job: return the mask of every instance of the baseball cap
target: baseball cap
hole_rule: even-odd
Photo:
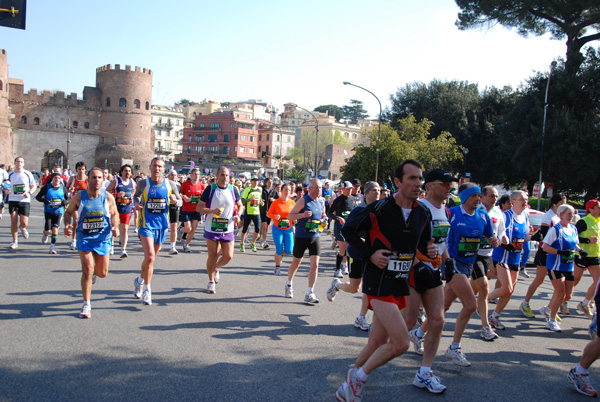
[[[240,185],[242,184],[241,180],[236,180],[235,183],[236,187],[238,185]]]
[[[595,206],[598,205],[600,205],[600,201],[595,199],[591,199],[593,200],[589,200],[585,205],[586,213],[589,213],[589,210]]]
[[[342,188],[346,188],[347,189],[352,188],[353,184],[349,181],[345,181],[345,182],[340,183],[340,187]]]
[[[361,186],[361,181],[357,178],[356,178],[352,180],[351,185],[356,186]]]
[[[459,179],[452,176],[447,172],[441,169],[432,169],[434,170],[429,171],[425,177],[425,183],[427,183],[436,181],[440,181],[446,183],[454,182],[458,182],[460,180]]]
[[[252,176],[250,180],[258,180],[258,177],[256,176]]]

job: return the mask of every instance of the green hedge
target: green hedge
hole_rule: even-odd
[[[550,199],[546,198],[541,198],[540,205],[540,210],[543,211],[547,211],[550,203]],[[568,200],[568,204],[572,205],[575,209],[584,209],[585,207],[583,202],[576,201],[572,200]],[[537,209],[537,205],[538,201],[537,197],[529,197],[529,202],[528,200],[529,206],[533,209]]]

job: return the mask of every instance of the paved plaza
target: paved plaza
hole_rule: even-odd
[[[352,326],[360,306],[360,296],[340,293],[332,304],[324,296],[331,281],[335,259],[329,235],[322,239],[322,262],[315,292],[321,303],[309,306],[302,301],[307,284],[307,257],[294,281],[295,299],[283,298],[286,276],[273,276],[273,249],[241,252],[237,246],[232,262],[222,270],[216,295],[207,294],[206,249],[201,233],[191,243],[193,253],[168,256],[168,247],[157,257],[152,285],[153,306],[144,306],[133,295],[133,279],[139,275],[142,253],[138,238],[130,231],[129,258],[121,260],[117,254],[111,258],[109,277],[97,281],[92,292],[92,319],[78,319],[81,303],[79,253],[70,250],[61,230],[55,256],[48,255],[48,245],[41,244],[42,205],[33,201],[29,240],[19,239],[19,249],[10,250],[10,221],[6,212],[0,224],[0,401],[332,401],[347,369],[366,342],[368,334]],[[585,396],[576,393],[565,376],[577,362],[588,339],[588,319],[574,309],[592,279],[586,274],[570,303],[571,315],[563,318],[561,334],[548,331],[542,318],[524,319],[517,308],[531,279],[520,280],[513,298],[501,319],[508,329],[498,332],[501,338],[487,344],[479,336],[480,322],[477,316],[472,319],[461,344],[472,367],[458,367],[443,355],[449,345],[459,306],[455,304],[447,316],[447,322],[433,370],[448,388],[445,394],[434,395],[411,385],[421,359],[411,350],[370,375],[363,401],[461,401],[478,400],[501,401],[546,401],[585,400]],[[534,312],[547,303],[553,290],[547,280],[531,302]],[[591,381],[600,386],[598,371],[592,367]],[[281,270],[285,274],[291,258],[286,256]]]

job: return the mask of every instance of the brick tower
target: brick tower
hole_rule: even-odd
[[[8,116],[8,74],[7,53],[5,49],[0,49],[0,163],[8,164],[12,164],[12,147],[12,130]]]
[[[122,159],[132,159],[134,164],[139,166],[141,171],[149,174],[149,164],[154,155],[154,136],[151,126],[152,71],[138,67],[133,70],[127,65],[123,71],[118,64],[113,67],[109,64],[96,69],[96,88],[101,92],[101,111],[99,129],[99,143],[96,149],[95,158],[95,165],[101,167],[107,166],[112,172],[119,169],[122,163]]]

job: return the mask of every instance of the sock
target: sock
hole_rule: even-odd
[[[496,319],[500,317],[500,314],[499,314],[495,311],[492,312],[492,317]]]
[[[312,287],[308,287],[307,292],[307,294],[309,294],[313,292],[314,288]]]
[[[336,268],[334,269],[338,270],[340,269],[341,263],[344,257],[339,254],[337,254],[336,259]]]
[[[182,236],[182,240],[186,240],[187,238],[187,233],[184,232]]]
[[[356,372],[356,377],[363,382],[366,382],[368,378],[368,374],[366,374],[363,370],[361,366]]]
[[[365,317],[366,316],[361,314],[356,318],[359,319],[364,319]]]
[[[151,292],[151,285],[149,284],[144,284],[144,289],[143,289],[144,291],[147,290],[150,292]]]
[[[524,300],[522,303],[522,306],[529,306],[529,302],[528,302]]]
[[[276,265],[276,268],[280,268],[280,265]]]
[[[51,244],[56,244],[57,236],[56,234],[52,234],[51,237]]]
[[[582,306],[584,307],[588,307],[590,302],[590,301],[585,298],[584,299],[582,302]]]
[[[213,281],[209,281],[209,284],[213,284],[216,282]]]
[[[583,368],[580,364],[579,362],[578,364],[575,368],[575,373],[578,374],[588,374],[588,370]]]
[[[427,367],[423,366],[419,369],[419,375],[423,376],[424,375],[430,371],[431,371],[431,367]]]
[[[461,344],[460,343],[456,343],[452,342],[450,347],[453,351],[454,350],[461,348]]]
[[[289,287],[292,287],[292,281],[288,281],[290,280],[286,281],[286,285]]]
[[[87,305],[91,307],[91,303],[88,299],[88,301],[84,300],[84,305]]]
[[[416,336],[419,338],[424,338],[422,337],[426,334],[421,330],[420,326],[416,331]]]
[[[170,245],[171,243],[171,248],[175,248],[176,244],[176,242],[171,242]]]

